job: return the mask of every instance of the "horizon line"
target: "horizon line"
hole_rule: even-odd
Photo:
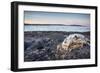
[[[64,24],[36,24],[24,23],[24,25],[45,25],[54,26],[52,25],[56,26],[54,25],[65,26],[87,26],[85,25],[73,24],[68,24],[70,25],[66,24],[68,25]],[[87,25],[88,27],[88,24]]]

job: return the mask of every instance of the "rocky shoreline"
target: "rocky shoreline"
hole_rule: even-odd
[[[63,42],[64,38],[69,35],[75,33],[81,34],[88,38],[89,40],[90,38],[90,32],[62,32],[56,31],[54,32],[50,31],[52,32],[48,31],[39,31],[41,32],[37,31],[32,32],[34,31],[26,31],[28,32],[24,32],[24,61],[26,62],[37,61],[41,61],[56,60],[63,60],[61,59],[56,58],[56,49],[58,44],[62,42]],[[69,54],[68,53],[64,59],[68,60],[73,59],[89,59],[90,57],[90,45],[84,45],[86,46],[82,46],[84,47],[80,49],[81,48],[79,48],[72,50]]]

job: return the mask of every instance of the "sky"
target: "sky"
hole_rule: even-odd
[[[27,24],[57,24],[72,25],[78,25],[89,26],[90,24],[90,14],[75,13],[68,13],[54,12],[47,12],[33,11],[24,11],[24,23]]]

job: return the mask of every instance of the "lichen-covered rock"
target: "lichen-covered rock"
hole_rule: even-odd
[[[64,59],[67,53],[68,54],[71,50],[75,49],[79,49],[84,48],[82,47],[86,44],[89,45],[88,39],[83,35],[81,34],[72,34],[70,35],[64,39],[64,41],[60,44],[57,45],[57,53],[56,51],[57,55],[56,54],[57,58],[59,58]]]

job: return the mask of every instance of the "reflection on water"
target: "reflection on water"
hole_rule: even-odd
[[[57,26],[59,25],[55,26],[49,26],[45,25],[41,26],[31,25],[24,25],[24,31],[61,31],[74,32],[86,32],[90,31],[90,27],[82,26],[65,26],[61,25],[63,26]]]

